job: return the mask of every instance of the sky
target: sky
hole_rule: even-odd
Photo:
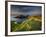
[[[22,15],[20,14],[24,15],[28,15],[32,16],[33,15],[34,16],[41,15],[41,6],[30,6],[26,5],[28,6],[24,5],[11,5],[11,14],[13,14],[20,15],[18,14]]]
[[[41,15],[41,6],[32,6],[20,5],[11,5],[11,16],[12,14],[11,19],[12,21],[16,21],[14,20],[19,21],[20,20],[21,22],[21,19],[13,18],[19,15],[28,15],[33,16],[37,16]]]

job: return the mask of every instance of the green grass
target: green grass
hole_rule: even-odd
[[[15,21],[11,21],[11,30],[12,32],[23,31],[34,31],[41,30],[41,24],[42,22],[38,20],[39,21],[35,20],[34,21],[34,17],[33,19],[27,19],[22,22],[18,23],[15,23]]]

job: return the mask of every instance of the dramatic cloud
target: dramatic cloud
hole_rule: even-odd
[[[18,14],[29,15],[41,15],[41,6],[31,6],[19,5],[11,5],[11,14]]]

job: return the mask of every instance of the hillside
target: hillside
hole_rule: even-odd
[[[11,30],[12,32],[23,31],[35,31],[33,30],[37,31],[35,30],[41,30],[41,26],[42,22],[41,16],[29,16],[27,19],[19,23],[18,23],[15,21],[11,21]]]

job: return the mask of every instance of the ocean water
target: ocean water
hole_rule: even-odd
[[[19,18],[15,18],[15,16],[11,16],[11,21],[20,22],[24,21],[26,18],[21,19]]]

